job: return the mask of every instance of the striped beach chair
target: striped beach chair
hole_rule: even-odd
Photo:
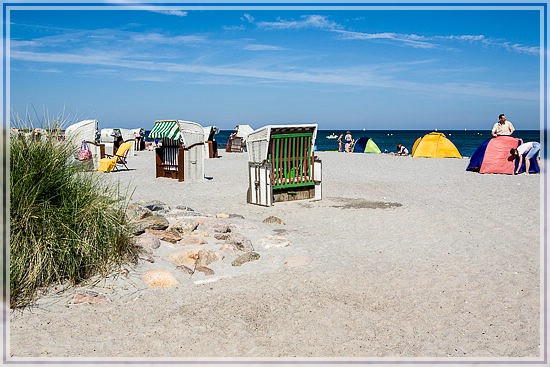
[[[307,199],[321,199],[321,162],[314,154],[314,150],[317,128],[317,124],[301,124],[299,125],[268,125],[249,134],[247,140],[247,149],[249,157],[249,186],[247,196],[247,202],[255,204],[269,206],[274,202]]]

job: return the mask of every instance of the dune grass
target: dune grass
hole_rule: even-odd
[[[42,139],[35,141],[13,135],[10,139],[10,307],[15,308],[28,305],[34,300],[37,289],[54,283],[67,282],[75,284],[96,274],[108,274],[115,266],[127,261],[134,261],[137,250],[131,239],[131,232],[125,214],[128,202],[118,187],[110,188],[104,186],[95,172],[84,172],[83,164],[73,159],[76,149],[70,142],[61,142],[54,139]]]

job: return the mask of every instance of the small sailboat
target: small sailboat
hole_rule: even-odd
[[[338,136],[334,133],[331,134],[326,136],[326,139],[336,139]]]

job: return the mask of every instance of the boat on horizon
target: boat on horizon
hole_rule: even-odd
[[[326,139],[336,139],[338,136],[334,133],[331,134],[326,136]]]

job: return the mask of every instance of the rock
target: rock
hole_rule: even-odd
[[[190,275],[194,274],[194,270],[184,265],[179,265],[175,267],[177,268],[176,269],[180,270],[185,273]]]
[[[177,222],[172,224],[168,227],[168,231],[178,234],[183,236],[192,232],[199,226],[199,222],[196,220],[181,220]]]
[[[155,211],[165,211],[169,210],[169,206],[162,202],[157,200],[151,200],[153,201],[146,202],[142,204],[144,207],[154,212]]]
[[[231,233],[229,237],[226,241],[237,248],[239,250],[248,252],[249,251],[253,251],[254,249],[250,240],[246,238],[242,235],[237,233]]]
[[[179,245],[186,246],[190,245],[195,246],[201,245],[208,244],[208,241],[201,237],[195,236],[185,236],[187,237],[183,237],[178,243]]]
[[[180,240],[181,240],[183,236],[181,235],[176,234],[172,232],[164,230],[146,229],[145,232],[146,233],[153,235],[159,238],[160,240],[172,243],[176,243]]]
[[[196,270],[197,271],[203,272],[204,274],[208,276],[209,275],[214,275],[214,271],[211,269],[205,266],[199,266],[201,267],[197,267]]]
[[[290,241],[284,237],[280,236],[274,236],[268,235],[260,240],[260,244],[266,249],[273,247],[278,248],[286,247],[290,245]]]
[[[250,251],[238,257],[234,260],[232,261],[231,265],[234,266],[240,266],[245,263],[248,262],[257,260],[261,257],[260,256],[259,254],[253,251]]]
[[[224,257],[224,255],[214,250],[208,249],[201,249],[197,252],[199,256],[196,262],[197,269],[199,267],[204,267],[214,262],[221,261]]]
[[[140,235],[136,237],[136,244],[141,247],[147,250],[153,250],[159,248],[161,244],[160,240],[156,235],[147,232],[149,230],[146,230],[146,232]]]
[[[128,205],[126,212],[126,216],[128,217],[129,221],[137,221],[149,216],[153,215],[152,211],[138,204],[132,203]]]
[[[192,235],[201,237],[206,238],[211,236],[206,232],[196,230],[192,232]]]
[[[191,208],[187,206],[183,205],[178,205],[174,208],[182,211],[195,212],[194,209]]]
[[[243,215],[230,213],[229,215],[229,219],[230,218],[246,219],[245,218]]]
[[[144,261],[146,261],[150,263],[154,263],[155,262],[154,258],[150,255],[145,255],[147,256],[141,257],[138,258]]]
[[[274,224],[280,224],[285,225],[285,222],[281,219],[275,216],[269,216],[263,220],[263,223]]]
[[[215,239],[220,240],[229,240],[229,239],[231,235],[228,233],[215,233],[214,236]]]
[[[173,263],[177,265],[183,265],[194,270],[196,261],[199,257],[198,250],[178,250],[173,252],[168,255],[168,260]]]
[[[178,283],[174,276],[169,272],[165,270],[161,269],[152,270],[148,271],[144,274],[143,278],[146,284],[151,287],[171,287],[177,285]]]
[[[110,302],[110,300],[106,297],[96,292],[90,291],[86,291],[83,293],[78,293],[75,295],[70,303],[74,305],[79,304],[93,304],[105,302]]]
[[[119,270],[119,274],[127,278],[128,278],[129,274],[129,270],[126,267],[122,266],[121,266]]]
[[[212,228],[213,228],[214,232],[222,234],[223,233],[230,233],[232,230],[231,225],[225,224],[215,223],[217,224],[214,224]]]
[[[168,220],[163,216],[154,214],[138,220],[131,223],[133,227],[133,234],[138,235],[145,232],[146,229],[150,229],[163,230],[168,228],[169,224]]]

